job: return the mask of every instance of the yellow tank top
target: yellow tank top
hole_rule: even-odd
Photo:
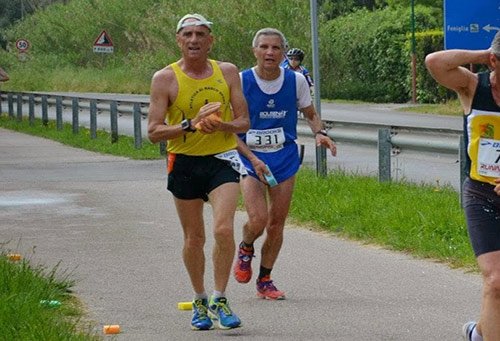
[[[485,111],[473,109],[467,118],[468,152],[471,162],[470,173],[470,177],[475,180],[495,184],[493,180],[500,177],[500,112]]]
[[[200,108],[207,103],[212,102],[218,102],[222,103],[221,108],[222,115],[221,116],[222,121],[231,121],[233,117],[230,106],[230,91],[220,68],[215,60],[209,60],[212,66],[213,74],[209,77],[201,80],[191,78],[182,71],[177,63],[170,64],[176,76],[179,88],[177,97],[174,102],[170,105],[166,114],[168,125],[180,124],[183,119],[193,119],[197,114]],[[188,133],[175,139],[169,140],[167,150],[171,153],[201,156],[221,153],[236,148],[237,143],[235,134],[217,131],[211,134],[205,134],[198,131],[192,133]]]

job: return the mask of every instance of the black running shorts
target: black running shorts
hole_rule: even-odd
[[[202,199],[208,202],[208,195],[212,190],[225,183],[234,182],[239,184],[240,178],[240,174],[232,168],[229,162],[219,159],[212,155],[206,156],[192,156],[180,154],[175,154],[169,153],[167,161],[167,165],[168,181],[167,188],[176,198],[188,200],[193,199]]]
[[[481,182],[466,178],[463,185],[463,205],[465,213],[470,240],[476,257],[482,254],[500,250],[500,197],[493,191],[494,186],[490,184]]]

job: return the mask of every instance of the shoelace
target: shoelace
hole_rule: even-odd
[[[251,253],[249,253],[240,250],[238,257],[241,262],[240,264],[240,268],[243,270],[247,270],[250,266],[250,262],[253,257],[255,257],[256,256]]]
[[[203,319],[207,317],[207,307],[204,305],[203,304],[202,300],[195,300],[194,303],[194,305],[197,311],[199,319]]]
[[[270,281],[261,281],[259,282],[259,286],[260,286],[265,290],[274,291],[278,291],[278,290],[274,285],[272,280],[268,280]]]
[[[218,307],[219,308],[223,311],[226,316],[228,316],[232,315],[232,312],[229,307],[227,303],[226,299],[222,299],[218,302],[216,303]]]

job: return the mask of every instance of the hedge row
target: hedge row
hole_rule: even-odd
[[[321,30],[321,83],[322,97],[331,98],[354,99],[377,102],[406,102],[412,99],[412,42],[410,9],[405,8],[387,9],[371,12],[364,10],[328,22]],[[425,54],[443,49],[443,33],[435,30],[441,23],[435,9],[417,6],[415,10],[415,22],[418,31],[426,31],[415,34],[417,74],[417,101],[422,102],[439,102],[451,95],[430,77],[424,65]]]

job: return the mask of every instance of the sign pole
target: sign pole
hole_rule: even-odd
[[[311,18],[312,47],[313,66],[314,94],[315,108],[318,115],[321,120],[321,109],[320,86],[319,59],[317,19],[317,0],[310,0]],[[327,173],[326,150],[324,146],[317,146],[316,149],[316,167],[317,175],[324,177]]]
[[[412,37],[411,41],[412,45],[412,59],[411,57],[412,65],[412,103],[416,103],[417,102],[416,95],[416,48],[415,27],[415,19],[414,4],[414,0],[411,0],[411,25]]]

